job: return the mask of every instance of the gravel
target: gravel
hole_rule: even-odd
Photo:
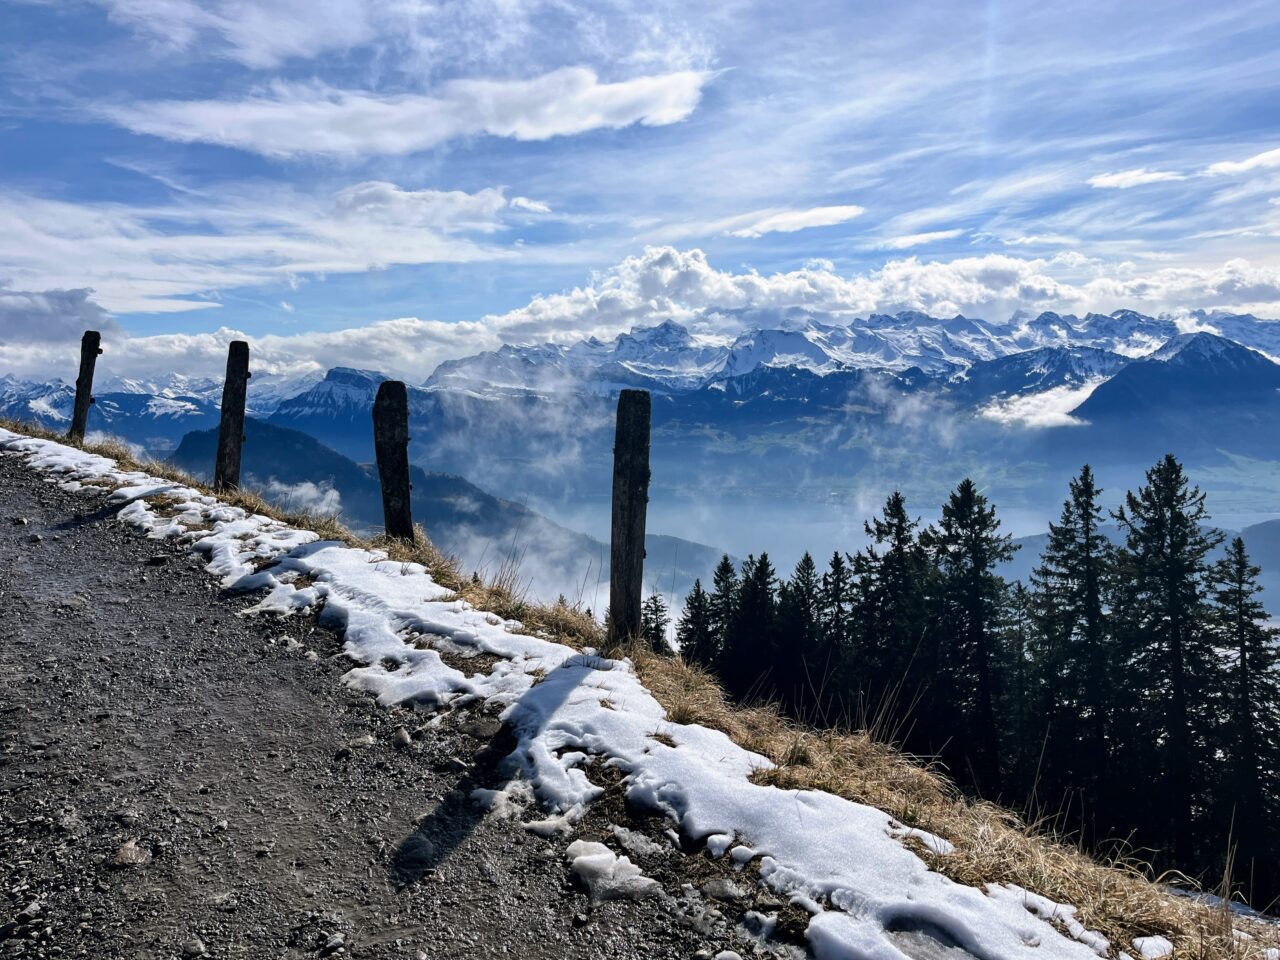
[[[339,682],[349,665],[336,636],[305,616],[282,620],[240,617],[254,598],[225,594],[194,556],[119,524],[100,491],[65,492],[11,455],[0,455],[0,809],[0,960],[8,957],[179,958],[200,957],[513,958],[682,958],[715,956],[723,950],[799,956],[805,916],[784,907],[771,942],[756,940],[749,908],[770,902],[752,879],[696,852],[679,852],[662,822],[626,808],[615,783],[572,836],[546,839],[527,832],[518,821],[486,814],[469,799],[474,786],[501,786],[495,766],[510,748],[509,735],[491,713],[459,709],[426,728],[427,715],[380,707]],[[616,828],[648,840],[627,854],[663,887],[659,899],[594,903],[572,878],[565,850],[577,838],[602,841],[621,853]],[[714,893],[754,889],[731,903],[709,901],[697,888],[710,882]]]

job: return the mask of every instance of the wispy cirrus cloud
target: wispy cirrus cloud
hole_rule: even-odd
[[[964,234],[965,230],[961,228],[950,229],[897,236],[885,239],[877,245],[879,249],[900,250],[958,237]]]
[[[1127,189],[1148,184],[1173,181],[1179,181],[1187,179],[1186,175],[1175,172],[1142,168],[1138,168],[1116,172],[1099,174],[1089,178],[1088,183],[1095,188],[1112,189]]]
[[[1210,175],[1225,175],[1246,173],[1258,170],[1280,168],[1280,148],[1271,150],[1260,153],[1240,161],[1223,161],[1212,164],[1204,171]]]
[[[431,94],[380,94],[364,91],[340,90],[317,84],[276,82],[262,94],[239,99],[146,101],[99,107],[101,115],[132,131],[180,142],[205,142],[275,157],[403,155],[423,151],[455,139],[483,135],[533,141],[634,125],[663,126],[681,122],[695,110],[711,73],[687,70],[604,83],[589,67],[566,67],[526,80],[453,80]]]
[[[811,228],[839,225],[861,216],[867,211],[864,207],[856,205],[833,205],[812,207],[804,209],[761,211],[733,218],[725,223],[742,225],[724,227],[725,232],[734,237],[755,239],[769,233],[792,233]]]
[[[190,191],[162,204],[140,206],[106,203],[79,204],[16,193],[0,193],[0,217],[8,226],[0,235],[0,260],[5,274],[29,288],[92,286],[101,305],[118,312],[176,312],[217,307],[216,295],[223,290],[290,284],[309,276],[364,272],[396,265],[476,262],[513,256],[510,248],[483,239],[506,229],[505,218],[513,207],[500,188],[486,188],[473,192],[404,189],[389,181],[365,181],[333,191],[306,192],[268,188],[258,184],[225,184],[213,191]],[[514,206],[523,217],[536,200]]]

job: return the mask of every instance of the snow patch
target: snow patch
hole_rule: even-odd
[[[622,899],[637,900],[658,896],[661,892],[661,886],[657,881],[645,876],[642,871],[625,856],[618,856],[602,843],[576,840],[568,847],[567,856],[571,863],[570,871],[586,885],[593,902]]]

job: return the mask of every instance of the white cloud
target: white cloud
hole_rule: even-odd
[[[352,328],[253,337],[232,329],[131,338],[109,333],[103,360],[104,375],[148,377],[159,371],[215,377],[225,365],[227,343],[234,338],[250,340],[254,370],[281,375],[312,373],[337,365],[375,368],[419,383],[440,362],[512,342],[569,342],[590,336],[611,337],[634,326],[674,318],[704,333],[736,334],[746,326],[795,324],[810,316],[828,322],[844,322],[871,313],[913,309],[940,315],[964,314],[1002,321],[1016,308],[1080,312],[1131,307],[1151,312],[1224,309],[1280,315],[1280,268],[1235,260],[1213,267],[1183,266],[1144,270],[1131,263],[1108,263],[1072,253],[1033,259],[994,254],[930,262],[909,256],[859,274],[841,275],[827,262],[815,261],[801,269],[765,275],[753,271],[737,273],[715,269],[702,251],[652,247],[615,265],[574,290],[537,297],[519,309],[458,323],[406,317]],[[74,360],[65,347],[30,337],[0,342],[0,371],[26,376],[70,375]],[[1024,422],[1057,415],[1061,407],[1003,407],[1000,415]]]
[[[662,127],[688,118],[700,101],[702,88],[712,74],[689,70],[603,83],[592,69],[568,66],[527,80],[452,80],[433,94],[385,95],[362,91],[338,90],[317,84],[274,83],[262,94],[238,100],[183,100],[149,101],[100,107],[102,115],[130,130],[175,141],[212,143],[272,156],[331,155],[354,156],[411,154],[460,137],[490,135],[534,142],[601,129],[618,129],[636,124]]]
[[[1245,173],[1260,169],[1268,169],[1280,167],[1280,147],[1272,150],[1257,154],[1242,161],[1225,161],[1212,164],[1204,171],[1210,175],[1223,175]]]
[[[531,213],[546,214],[551,212],[550,206],[544,202],[539,201],[520,196],[511,198],[509,205],[511,209],[523,211]]]
[[[1114,189],[1126,189],[1153,183],[1185,180],[1187,176],[1174,172],[1137,168],[1118,172],[1099,174],[1089,178],[1088,183],[1095,188]]]
[[[809,209],[761,211],[738,218],[734,218],[734,222],[748,221],[743,225],[728,231],[732,236],[746,238],[757,238],[771,232],[790,233],[814,227],[832,226],[850,221],[866,213],[865,208],[855,205],[816,206]]]
[[[305,481],[295,484],[288,484],[271,477],[263,493],[287,512],[306,512],[327,516],[339,515],[342,505],[340,492],[327,480],[320,483]]]
[[[962,228],[952,229],[912,234],[889,238],[879,244],[879,248],[898,250],[905,249],[937,241],[955,238],[961,235],[965,232]]]
[[[78,204],[0,192],[0,272],[28,289],[93,287],[99,304],[116,312],[173,312],[217,307],[207,296],[231,288],[296,282],[309,275],[361,272],[389,265],[492,260],[513,255],[507,250],[476,239],[503,230],[502,217],[509,207],[500,189],[461,191],[406,190],[385,181],[365,181],[334,192],[302,194],[288,188],[225,184],[207,194],[191,190],[167,204],[151,207],[128,207],[112,203]]]
[[[1083,421],[1071,415],[1071,411],[1085,401],[1106,378],[1098,378],[1079,386],[1063,385],[1040,392],[995,400],[980,411],[983,417],[1006,426],[1030,428],[1043,428],[1084,425]]]

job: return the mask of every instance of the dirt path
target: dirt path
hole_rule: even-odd
[[[656,899],[593,904],[571,881],[564,850],[572,838],[543,840],[509,819],[482,816],[468,798],[471,786],[486,783],[503,747],[503,730],[488,714],[458,711],[427,729],[424,716],[382,708],[339,683],[348,666],[335,636],[301,617],[284,621],[237,617],[252,599],[225,596],[192,555],[145,538],[117,521],[100,493],[66,493],[10,455],[0,455],[0,957],[173,957],[548,958],[703,958],[734,946],[745,953],[741,906],[715,910],[682,883],[692,861],[670,850],[636,858],[668,891]],[[603,803],[581,832],[599,840],[611,830]]]

